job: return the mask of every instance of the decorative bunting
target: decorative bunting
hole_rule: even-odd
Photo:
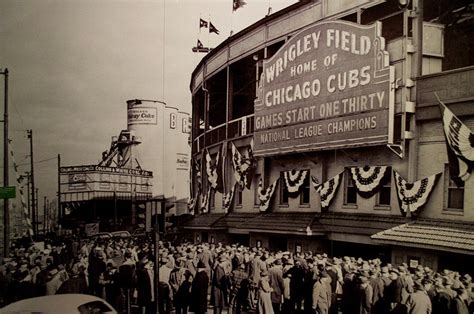
[[[198,194],[197,194],[193,197],[192,197],[188,200],[188,204],[187,204],[190,214],[194,215],[195,211],[195,207],[197,203],[198,198]]]
[[[236,185],[234,183],[234,185],[230,191],[229,193],[223,195],[223,208],[226,214],[229,210],[233,200],[234,196],[235,189]]]
[[[266,188],[263,188],[263,180],[261,177],[260,179],[257,192],[258,192],[259,199],[260,203],[259,208],[261,212],[265,212],[268,208],[272,197],[274,193],[276,186],[279,180],[279,178],[276,179],[273,184],[272,184]]]
[[[213,161],[207,149],[206,150],[206,171],[208,180],[211,186],[211,187],[220,192],[222,192],[223,185],[222,182],[222,167],[219,166],[220,151],[217,152],[216,157]]]
[[[441,174],[439,173],[423,179],[417,181],[413,183],[409,183],[405,180],[394,170],[393,170],[396,186],[397,194],[399,201],[400,208],[402,216],[406,216],[407,212],[409,212],[413,214],[417,214],[419,209],[425,204],[437,180]]]
[[[362,167],[350,167],[351,174],[352,179],[355,184],[357,188],[358,194],[365,198],[370,198],[376,193],[377,193],[381,185],[384,183],[387,173],[388,166],[366,166]]]
[[[320,195],[321,207],[322,211],[327,210],[331,203],[339,187],[342,180],[343,174],[344,172],[339,173],[339,174],[322,184],[317,183],[320,182],[316,178],[312,176],[312,180],[313,186]]]
[[[234,171],[234,176],[237,182],[242,188],[247,187],[245,188],[250,189],[251,184],[255,170],[256,166],[255,158],[254,160],[253,155],[253,150],[252,146],[253,141],[251,141],[251,144],[247,150],[248,154],[247,158],[241,155],[240,153],[233,143],[231,143],[232,159]]]
[[[463,186],[463,181],[467,181],[474,167],[474,133],[454,115],[452,111],[448,109],[444,103],[436,96],[438,100],[442,116],[443,128],[447,145],[450,175],[451,179],[459,186]]]
[[[246,2],[243,0],[233,0],[233,11],[235,11],[240,8],[244,6],[245,4],[246,6]]]
[[[289,171],[285,171],[284,174],[284,178],[286,186],[287,189],[290,194],[295,194],[299,192],[309,172],[308,170],[291,170]]]
[[[26,227],[28,231],[28,233],[30,237],[34,234],[31,221],[29,217],[29,215],[27,205],[24,194],[22,181],[23,181],[22,177],[19,175],[18,170],[18,165],[16,162],[11,143],[11,140],[8,140],[9,150],[10,148],[10,154],[14,169],[17,183],[20,196],[20,200],[22,205],[23,216],[23,220]]]
[[[218,35],[219,35],[219,30],[211,23],[213,22],[209,22],[209,33],[214,33]]]
[[[191,160],[192,165],[191,172],[192,175],[191,180],[191,190],[192,194],[197,194],[201,189],[202,183],[201,166],[199,162],[197,162],[193,157]],[[192,178],[196,179],[194,181],[197,185],[197,189],[196,193],[193,193],[194,189],[194,187],[192,183],[193,182]]]
[[[201,194],[201,198],[200,207],[202,213],[207,213],[209,210],[209,203],[211,191],[211,188],[209,187],[206,194],[204,195]]]

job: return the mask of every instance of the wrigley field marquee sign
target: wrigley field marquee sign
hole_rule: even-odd
[[[315,24],[301,31],[286,42],[274,56],[264,61],[255,103],[255,126],[254,139],[256,155],[269,155],[282,153],[387,144],[392,136],[394,105],[394,94],[393,87],[394,68],[389,66],[389,56],[385,49],[384,39],[380,36],[382,24],[360,25],[343,21],[332,21]]]

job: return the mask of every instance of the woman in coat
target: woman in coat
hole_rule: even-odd
[[[258,314],[274,314],[271,297],[271,293],[273,290],[270,285],[267,271],[262,271],[260,275],[260,279],[258,287],[259,287],[258,310]]]

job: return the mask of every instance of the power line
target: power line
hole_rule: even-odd
[[[45,162],[53,160],[57,160],[57,157],[51,157],[53,158],[42,159],[44,160],[35,161],[34,164],[42,163]],[[17,164],[18,167],[23,166],[30,165],[29,161],[28,163]],[[13,168],[13,166],[9,166],[9,168]],[[2,169],[5,167],[0,167],[0,169]]]

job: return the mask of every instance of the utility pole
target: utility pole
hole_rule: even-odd
[[[46,228],[47,222],[46,224],[47,218],[47,198],[48,197],[44,196],[43,213],[43,234],[45,237],[46,233]]]
[[[39,202],[38,197],[39,197],[38,188],[35,188],[35,212],[36,216],[35,218],[37,225],[36,230],[39,231],[39,211],[38,206]]]
[[[33,134],[32,130],[27,130],[27,134],[28,138],[30,141],[30,159],[31,189],[31,205],[32,221],[34,234],[38,231],[38,219],[36,201],[37,201],[35,193],[34,167],[34,161],[33,140]]]
[[[57,217],[58,221],[57,222],[59,227],[62,218],[61,205],[61,191],[60,176],[61,158],[60,154],[59,153],[57,157],[58,163],[58,175],[57,179],[58,187],[57,185],[58,190],[57,195]]]
[[[4,68],[6,69],[0,73],[4,75],[4,139],[4,162],[3,179],[4,187],[9,186],[9,150],[8,127],[8,77],[9,73],[8,68]],[[4,202],[4,257],[9,257],[10,235],[10,222],[9,203],[9,199],[5,197]]]
[[[28,216],[31,220],[31,215],[30,198],[30,174],[29,172],[25,172],[25,173],[27,180],[27,202]]]

